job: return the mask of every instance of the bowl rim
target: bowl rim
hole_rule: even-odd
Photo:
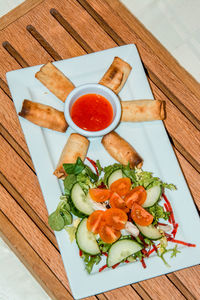
[[[121,106],[119,97],[109,88],[103,85],[96,83],[86,83],[88,84],[83,84],[76,87],[69,93],[66,99],[64,109],[64,114],[66,121],[71,128],[78,133],[84,136],[89,137],[98,137],[103,136],[108,133],[115,129],[119,122],[121,117]],[[74,96],[75,95],[82,90],[89,88],[95,88],[98,90],[95,92],[91,92],[94,93],[102,95],[101,94],[102,90],[107,92],[112,98],[115,106],[116,112],[115,116],[113,120],[109,126],[101,130],[97,131],[88,131],[81,128],[74,123],[71,117],[69,109],[72,100]],[[75,101],[80,97],[82,96],[77,96],[77,98]],[[107,99],[111,104],[113,107],[113,104]],[[89,95],[89,92],[84,93]]]

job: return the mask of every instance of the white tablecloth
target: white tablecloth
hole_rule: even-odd
[[[200,24],[199,20],[200,6],[200,0],[121,0],[130,10],[157,38],[182,65],[186,69],[200,82]],[[30,273],[3,241],[0,237],[0,300],[46,300],[50,298],[36,281]],[[0,17],[24,1],[22,0],[0,0]]]

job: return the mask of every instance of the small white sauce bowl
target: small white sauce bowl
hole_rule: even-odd
[[[84,136],[89,137],[96,137],[103,136],[108,133],[115,129],[119,122],[121,117],[121,106],[120,101],[117,95],[110,89],[102,85],[98,84],[85,84],[75,88],[67,97],[65,103],[64,112],[65,118],[69,126],[78,133]],[[80,97],[87,94],[96,94],[100,95],[104,97],[109,101],[112,106],[113,110],[113,119],[110,125],[104,129],[103,130],[95,131],[88,131],[81,128],[76,125],[73,121],[71,117],[71,109],[74,102]]]

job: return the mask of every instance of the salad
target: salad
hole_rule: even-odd
[[[164,256],[166,252],[171,252],[171,258],[181,252],[177,249],[177,245],[180,244],[190,247],[195,247],[196,245],[177,240],[175,239],[178,228],[171,205],[165,194],[165,189],[175,190],[177,188],[172,184],[168,184],[161,181],[158,177],[154,177],[151,172],[147,172],[137,168],[131,169],[129,165],[115,164],[102,168],[98,160],[95,162],[87,157],[96,172],[94,173],[88,165],[84,164],[79,157],[75,164],[63,164],[64,171],[68,174],[63,181],[64,187],[64,195],[60,196],[60,201],[55,212],[49,216],[49,225],[53,230],[58,231],[64,229],[68,232],[71,243],[75,240],[79,250],[79,255],[84,262],[87,272],[91,273],[94,265],[99,263],[104,255],[106,258],[106,264],[98,270],[100,272],[107,268],[115,268],[120,264],[140,261],[143,267],[146,268],[147,259],[154,252],[168,266]],[[168,241],[176,244],[174,248],[168,248]]]

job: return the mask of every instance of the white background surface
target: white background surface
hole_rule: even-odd
[[[160,41],[182,65],[200,82],[200,24],[199,20],[200,6],[200,0],[151,0],[121,0],[131,11]],[[1,238],[0,241],[0,300],[36,300],[43,300],[50,299],[33,277],[11,250],[7,246]],[[23,0],[0,0],[0,17],[15,7],[23,2]]]

